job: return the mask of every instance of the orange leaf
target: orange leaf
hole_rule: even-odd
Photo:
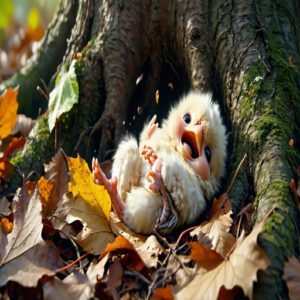
[[[135,249],[133,245],[125,238],[121,236],[117,236],[114,242],[112,243],[108,243],[100,258],[100,260],[106,255],[109,253],[115,252],[120,253],[128,253],[128,251],[131,255],[130,259],[128,259],[125,263],[129,268],[130,266],[136,270],[136,271],[140,271],[144,266],[144,264]]]
[[[52,191],[54,186],[53,183],[46,179],[45,178],[43,175],[39,180],[38,182],[38,186],[39,194],[41,198],[42,205],[47,207],[48,203],[49,203],[49,199],[51,196]]]
[[[197,242],[190,242],[189,244],[191,251],[190,258],[195,261],[202,267],[203,267],[208,270],[215,268],[223,259],[221,255],[214,250],[204,246],[201,244]]]
[[[13,223],[11,222],[6,218],[2,218],[1,221],[1,227],[2,231],[4,234],[8,234],[12,232],[13,228]]]
[[[14,88],[9,88],[1,95],[0,96],[0,139],[2,139],[6,137],[10,134],[13,129],[15,125],[17,120],[17,116],[18,102],[17,103],[18,88],[12,89]]]
[[[167,286],[163,288],[159,288],[155,289],[153,293],[154,299],[169,300],[173,300],[174,298],[173,292],[170,286]]]

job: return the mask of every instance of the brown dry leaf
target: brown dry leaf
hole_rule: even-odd
[[[94,287],[90,283],[87,276],[77,271],[75,271],[68,276],[62,281],[56,277],[49,281],[43,285],[43,296],[45,300],[70,299],[83,300],[88,299],[92,299],[94,294]]]
[[[134,243],[133,244],[134,247],[137,252],[146,266],[149,268],[154,267],[156,267],[158,262],[159,256],[161,253],[165,252],[165,250],[158,241],[156,237],[157,236],[152,235],[147,238],[147,240],[143,244],[137,247],[136,247]]]
[[[204,246],[197,242],[190,242],[189,244],[191,251],[190,258],[198,263],[198,265],[208,270],[210,270],[216,267],[223,260],[222,256],[215,251]]]
[[[67,157],[68,164],[70,173],[69,191],[73,193],[74,196],[79,195],[81,196],[83,200],[87,202],[93,208],[95,212],[102,210],[108,221],[109,220],[111,208],[111,203],[109,195],[104,186],[99,185],[95,184],[93,180],[92,175],[86,162],[78,155],[76,159],[69,157]]]
[[[121,236],[117,236],[114,242],[113,243],[109,243],[103,252],[100,258],[101,259],[107,255],[109,253],[120,253],[124,254],[126,252],[130,254],[130,259],[129,259],[124,263],[126,264],[128,268],[132,268],[139,272],[144,266],[144,264],[134,247],[127,239]]]
[[[0,96],[0,140],[3,139],[9,135],[10,135],[16,123],[17,117],[18,101],[17,103],[18,88],[12,89],[14,88],[9,88],[1,95]]]
[[[290,257],[288,261],[288,262],[285,263],[284,267],[284,271],[283,278],[286,282],[288,287],[290,300],[294,300],[299,299],[300,291],[300,264],[299,260],[295,257]]]
[[[45,165],[45,179],[46,179],[53,184],[53,188],[50,197],[49,201],[47,202],[47,206],[43,206],[43,215],[44,217],[48,216],[54,212],[57,206],[63,199],[63,195],[67,192],[68,188],[68,182],[69,178],[68,173],[67,164],[62,151],[60,149],[56,154],[48,165]]]
[[[216,211],[216,214],[212,216],[210,220],[204,222],[198,227],[191,232],[198,234],[202,233],[206,235],[210,239],[213,246],[212,249],[214,250],[224,257],[226,257],[227,253],[231,250],[234,245],[236,241],[234,236],[229,232],[233,221],[231,217],[232,212],[230,211],[225,214],[219,214],[219,211]]]
[[[93,207],[91,206],[79,196],[73,197],[70,193],[64,195],[64,202],[61,208],[58,209],[55,214],[56,217],[53,218],[53,223],[55,227],[64,230],[65,224],[64,222],[60,223],[59,220],[63,220],[67,223],[70,224],[78,220],[82,223],[83,227],[81,231],[75,236],[77,243],[87,252],[96,255],[100,255],[108,243],[114,240],[114,236],[111,230],[107,219],[102,210],[95,211]]]
[[[11,211],[10,206],[10,202],[6,199],[8,198],[2,197],[0,200],[0,214],[6,216],[10,215]]]
[[[174,298],[173,292],[170,286],[167,286],[163,288],[158,288],[154,290],[153,295],[153,300],[173,300]]]
[[[105,292],[109,294],[116,300],[116,299],[120,299],[120,295],[118,294],[117,289],[122,285],[123,269],[121,264],[119,260],[115,260],[110,266],[108,272],[108,274],[105,280],[106,285]]]
[[[25,182],[22,187],[16,194],[14,201],[15,205],[14,216],[13,230],[10,234],[5,235],[0,231],[0,286],[5,285],[8,280],[16,281],[25,286],[36,286],[39,279],[44,275],[55,275],[54,269],[61,267],[61,261],[55,248],[50,244],[44,242],[41,235],[42,231],[41,203],[39,202],[37,189],[30,198]]]
[[[262,222],[254,227],[250,235],[245,238],[243,233],[237,241],[235,248],[229,256],[224,259],[219,265],[210,271],[204,274],[200,272],[181,290],[176,295],[178,299],[217,299],[221,287],[224,286],[227,290],[231,290],[236,286],[240,286],[247,297],[252,298],[253,282],[257,280],[257,271],[266,269],[269,265],[269,260],[257,243],[257,238],[263,227],[264,222]],[[247,277],[243,276],[247,273]]]

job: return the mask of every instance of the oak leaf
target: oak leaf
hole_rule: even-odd
[[[93,180],[92,175],[86,162],[78,155],[77,158],[67,157],[68,164],[70,173],[69,191],[73,193],[74,196],[80,195],[84,201],[85,201],[94,209],[96,213],[100,210],[103,212],[108,221],[110,217],[111,205],[111,201],[109,195],[104,186],[99,185],[95,184]]]
[[[59,208],[57,210],[52,221],[56,228],[65,231],[66,222],[69,224],[79,220],[83,226],[82,230],[75,236],[75,239],[80,246],[87,252],[92,254],[97,255],[101,254],[107,243],[114,240],[114,236],[110,228],[108,221],[105,216],[101,209],[96,210],[87,202],[82,199],[80,195],[73,197],[70,193],[64,195],[64,200],[62,206]],[[61,219],[64,222],[60,222]]]
[[[257,243],[257,238],[263,227],[264,222],[262,222],[253,228],[251,233],[245,238],[243,233],[238,240],[233,251],[218,265],[213,269],[205,274],[204,275],[200,268],[199,271],[191,281],[181,290],[176,295],[178,299],[217,299],[221,287],[224,286],[227,290],[231,290],[236,286],[240,286],[247,297],[248,296],[251,300],[253,289],[253,281],[257,281],[257,271],[266,269],[269,265],[269,260]],[[248,274],[246,279],[244,274]]]
[[[41,204],[36,190],[30,198],[26,184],[24,183],[22,187],[17,193],[14,199],[14,217],[13,230],[10,234],[6,235],[0,231],[0,286],[4,285],[10,280],[18,282],[24,286],[32,287],[37,285],[38,280],[44,275],[55,275],[54,270],[61,266],[62,264],[57,252],[53,245],[44,242],[41,235],[42,231]]]
[[[14,88],[9,88],[1,95],[0,96],[0,140],[1,140],[8,136],[12,131],[15,125],[17,120],[17,116],[18,102],[17,103],[18,88],[12,89]]]
[[[294,300],[299,299],[300,291],[300,264],[299,260],[295,257],[290,257],[288,261],[288,262],[285,263],[284,267],[284,271],[283,278],[286,282],[288,287],[289,293],[289,299]]]

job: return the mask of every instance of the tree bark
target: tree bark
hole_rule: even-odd
[[[294,175],[296,165],[299,161],[299,149],[289,146],[289,140],[293,138],[296,146],[300,145],[299,134],[300,93],[299,64],[300,30],[299,16],[300,4],[295,0],[280,1],[274,0],[263,1],[257,0],[231,1],[227,0],[178,1],[149,0],[137,1],[82,0],[69,3],[68,9],[59,10],[56,21],[50,26],[39,55],[29,64],[36,73],[35,77],[18,75],[3,85],[20,83],[21,97],[27,100],[25,90],[37,86],[41,77],[47,82],[54,75],[64,53],[63,63],[69,64],[78,52],[82,53],[78,78],[80,90],[79,104],[58,123],[56,130],[57,141],[55,145],[53,132],[41,130],[43,136],[35,135],[14,161],[25,174],[34,168],[39,175],[42,171],[42,163],[48,160],[58,147],[62,147],[68,154],[79,152],[88,162],[95,154],[101,160],[111,157],[120,138],[128,131],[138,134],[144,121],[157,112],[160,121],[169,106],[189,89],[212,92],[215,100],[219,102],[228,130],[228,181],[224,181],[224,187],[228,185],[242,157],[247,153],[247,158],[230,192],[235,214],[253,198],[256,210],[256,221],[260,220],[274,205],[276,209],[268,221],[261,238],[261,244],[269,255],[272,265],[262,276],[261,282],[256,286],[255,297],[264,299],[287,298],[287,289],[282,277],[283,264],[287,257],[299,253],[298,229],[299,215],[289,189],[289,181]],[[51,68],[44,67],[45,56],[56,48],[53,59]],[[160,95],[158,104],[154,101],[157,89]],[[60,35],[60,26],[66,27],[65,35]],[[136,80],[142,73],[144,78],[137,86]],[[60,43],[69,39],[67,46]],[[52,45],[48,40],[53,37]],[[59,23],[60,18],[66,22]]]

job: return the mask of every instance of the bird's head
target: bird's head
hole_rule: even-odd
[[[191,92],[176,105],[171,111],[168,118],[163,125],[166,128],[174,146],[184,159],[204,183],[209,183],[208,193],[212,194],[218,187],[220,177],[224,174],[226,153],[226,139],[225,128],[222,123],[218,105],[212,102],[210,94],[204,94]]]

